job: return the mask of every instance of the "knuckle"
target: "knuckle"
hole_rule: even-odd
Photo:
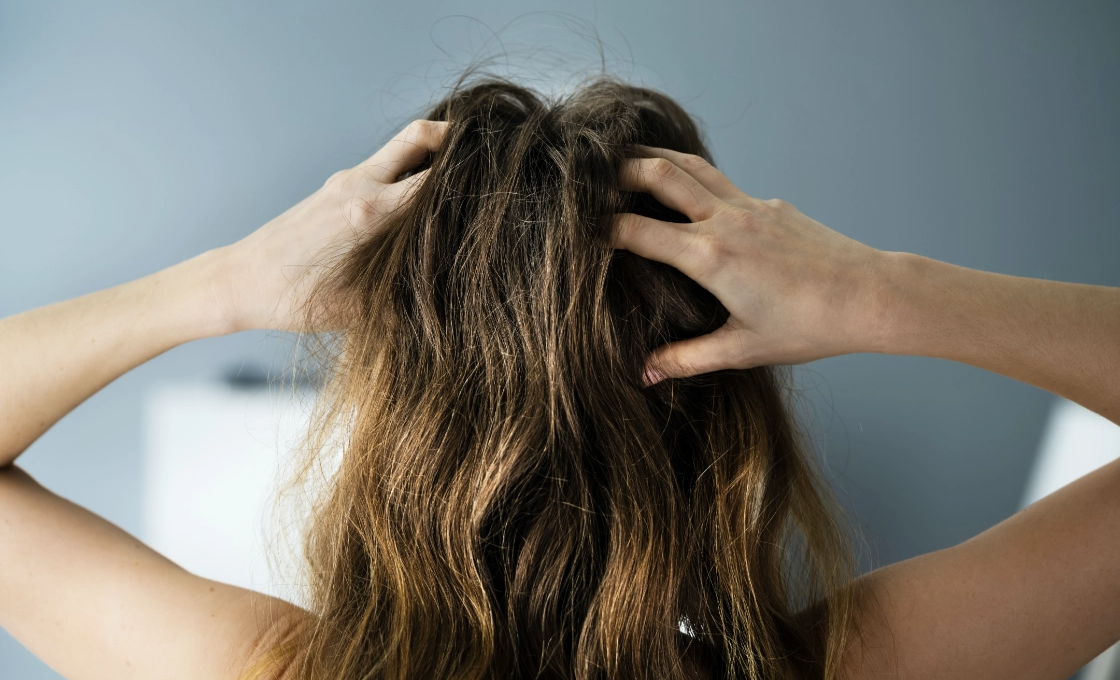
[[[742,230],[752,230],[756,228],[757,218],[754,214],[747,210],[743,209],[733,209],[728,212],[728,217],[733,227]]]
[[[647,162],[648,169],[654,174],[662,178],[669,177],[676,169],[673,163],[667,159],[663,158],[654,158]]]
[[[701,170],[707,168],[710,164],[706,159],[699,155],[695,154],[684,154],[681,165],[687,169],[696,170]]]
[[[368,220],[375,212],[370,202],[364,198],[356,197],[352,197],[344,201],[341,207],[344,215],[351,223],[360,223]]]
[[[438,131],[436,123],[434,121],[418,119],[411,122],[407,129],[407,134],[408,138],[430,146],[435,141]]]
[[[705,260],[712,264],[717,266],[726,261],[732,256],[730,245],[726,240],[717,235],[711,235],[702,240],[703,248],[703,256]]]
[[[781,212],[788,211],[792,206],[787,202],[781,199],[773,198],[763,202],[776,211]]]
[[[721,256],[722,248],[717,235],[709,233],[695,232],[684,242],[682,252],[692,262],[706,270],[711,270]]]
[[[348,172],[345,170],[340,170],[330,175],[324,183],[324,187],[330,187],[339,186],[344,182]]]

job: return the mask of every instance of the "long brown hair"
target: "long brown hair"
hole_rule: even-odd
[[[641,143],[709,157],[696,122],[671,98],[603,76],[564,96],[547,97],[498,76],[466,78],[425,117],[452,122],[421,186],[378,234],[350,248],[318,289],[309,310],[326,294],[354,309],[347,327],[337,334],[312,438],[312,456],[325,456],[334,432],[345,431],[338,467],[313,515],[306,545],[312,614],[285,646],[290,675],[301,680],[413,679],[780,678],[834,677],[849,626],[848,584],[854,567],[847,531],[787,405],[788,368],[729,370],[643,387],[640,378],[649,351],[664,343],[713,331],[729,314],[716,298],[672,267],[610,248],[611,216],[626,211],[687,222],[647,196],[621,191],[617,177],[621,162]]]

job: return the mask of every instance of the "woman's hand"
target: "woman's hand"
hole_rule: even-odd
[[[669,223],[629,213],[616,216],[615,246],[675,267],[714,294],[731,313],[726,324],[711,334],[665,345],[654,352],[647,365],[646,384],[668,377],[682,377],[728,368],[747,368],[767,364],[796,364],[846,353],[878,350],[883,338],[884,276],[887,254],[848,238],[807,217],[785,201],[755,199],[737,188],[726,176],[702,158],[665,149],[642,147],[648,158],[628,159],[620,175],[625,190],[648,192],[661,203],[689,217],[690,223]]]
[[[381,227],[387,214],[411,192],[423,174],[395,181],[439,146],[447,124],[417,121],[359,166],[336,174],[321,189],[241,241],[119,286],[0,319],[0,544],[0,625],[66,677],[235,677],[280,625],[298,619],[303,613],[285,602],[192,576],[110,524],[47,492],[9,463],[71,409],[130,369],[186,341],[249,328],[301,329],[301,311],[317,265],[328,261],[351,241]]]
[[[320,189],[240,241],[225,248],[225,273],[214,295],[232,330],[266,329],[318,331],[330,328],[303,329],[303,304],[321,272],[354,241],[377,230],[389,214],[407,198],[423,179],[427,170],[397,182],[401,174],[416,167],[440,145],[448,124],[444,122],[417,120],[404,129],[371,157],[355,167],[335,173]],[[324,322],[331,328],[339,324],[328,316]]]

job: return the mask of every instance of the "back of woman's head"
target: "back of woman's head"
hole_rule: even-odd
[[[418,189],[377,234],[348,251],[319,291],[344,297],[355,314],[340,335],[318,432],[346,427],[341,462],[314,517],[308,544],[314,618],[293,646],[300,678],[538,678],[811,677],[834,669],[846,608],[838,591],[852,568],[844,536],[784,404],[781,373],[769,367],[715,373],[642,387],[642,367],[651,350],[666,342],[711,332],[728,317],[720,301],[674,269],[610,247],[612,215],[627,211],[687,221],[643,195],[624,193],[617,178],[620,165],[641,143],[709,157],[694,121],[666,95],[604,78],[562,98],[548,99],[506,80],[486,77],[459,86],[426,116],[451,123]]]

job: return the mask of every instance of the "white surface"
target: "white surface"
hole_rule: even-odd
[[[290,392],[274,388],[237,389],[218,382],[161,386],[150,393],[145,404],[145,480],[144,484],[145,540],[157,550],[190,572],[215,580],[269,593],[293,601],[299,601],[298,589],[284,582],[291,578],[292,550],[300,546],[299,526],[290,526],[284,532],[274,511],[279,486],[286,471],[283,467],[306,428],[306,410]]]
[[[1057,399],[1052,409],[1040,445],[1034,468],[1025,490],[1022,505],[1026,506],[1088,473],[1120,457],[1120,427],[1101,416],[1065,399]]]

